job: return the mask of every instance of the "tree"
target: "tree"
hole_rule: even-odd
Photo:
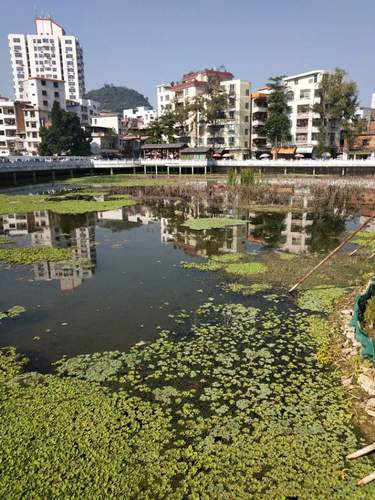
[[[205,104],[205,98],[201,95],[196,95],[193,99],[188,105],[188,109],[191,115],[191,122],[193,127],[194,133],[194,141],[196,148],[199,144],[199,136],[200,118],[204,116]]]
[[[320,114],[320,121],[318,143],[318,149],[322,152],[330,148],[332,144],[330,134],[344,131],[344,134],[350,135],[356,120],[355,117],[355,112],[358,105],[358,95],[357,84],[353,81],[346,81],[346,71],[337,67],[334,72],[324,74],[319,86],[320,101],[314,104],[312,108],[314,112]]]
[[[178,102],[176,97],[173,103],[174,105],[173,111],[170,112],[173,117],[175,122],[175,130],[176,134],[181,141],[190,142],[188,135],[189,130],[188,122],[190,115],[190,107],[188,103],[185,105]]]
[[[216,78],[211,78],[208,83],[202,109],[202,119],[209,126],[212,137],[212,145],[215,149],[217,133],[220,128],[220,121],[225,119],[225,113],[229,106],[229,97],[226,91],[220,84],[220,79]]]
[[[78,116],[73,113],[67,112],[61,109],[59,103],[55,101],[52,108],[51,117],[51,126],[47,127],[41,127],[40,132],[40,136],[42,140],[39,147],[39,154],[43,156],[59,155],[78,156],[88,156],[91,152],[90,147],[91,135],[82,128]]]
[[[289,118],[289,112],[287,92],[287,87],[284,81],[284,76],[277,76],[275,77],[271,77],[267,85],[270,90],[270,93],[268,97],[268,116],[265,125],[266,134],[268,138],[273,146],[279,146],[290,140],[290,136],[291,122]]]
[[[168,111],[156,120],[150,124],[149,128],[145,132],[149,143],[157,144],[162,143],[169,143],[175,141],[176,137],[176,118],[173,112]]]

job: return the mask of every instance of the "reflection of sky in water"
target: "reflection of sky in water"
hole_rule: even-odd
[[[0,345],[16,345],[22,351],[28,353],[36,364],[42,367],[64,355],[114,349],[125,350],[140,340],[156,338],[156,327],[171,328],[175,326],[171,317],[180,309],[192,310],[212,296],[218,302],[226,299],[219,287],[217,274],[193,272],[181,268],[180,261],[222,253],[250,252],[274,249],[298,253],[319,249],[328,250],[336,246],[346,228],[346,219],[335,214],[325,215],[302,213],[255,213],[245,209],[231,210],[230,215],[250,221],[246,225],[201,232],[193,231],[181,226],[185,219],[192,216],[210,216],[213,212],[208,204],[185,204],[180,201],[158,200],[151,205],[131,207],[94,214],[62,216],[42,211],[26,214],[4,216],[0,223],[0,234],[9,234],[18,245],[38,245],[50,247],[72,248],[74,257],[70,263],[50,263],[44,262],[27,267],[10,268],[0,263],[0,311],[17,304],[26,307],[27,312],[15,320],[0,323]],[[255,297],[246,299],[251,302],[260,299]],[[217,207],[213,213],[221,215]]]

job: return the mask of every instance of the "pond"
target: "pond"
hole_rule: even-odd
[[[189,213],[196,212],[194,204],[171,202],[167,199],[160,199],[149,204],[81,215],[59,215],[49,211],[37,211],[25,214],[8,214],[3,216],[2,231],[16,246],[36,246],[74,249],[74,261],[69,263],[53,262],[39,262],[29,266],[11,267],[4,263],[0,264],[0,310],[6,310],[16,304],[22,305],[27,312],[15,321],[2,321],[0,345],[14,345],[31,358],[33,368],[48,369],[50,363],[66,355],[107,350],[126,350],[139,341],[155,338],[156,327],[169,328],[174,323],[171,317],[180,309],[194,310],[209,297],[214,297],[216,301],[228,300],[228,296],[221,289],[217,274],[192,273],[180,266],[181,261],[201,261],[200,257],[241,252],[263,252],[275,249],[298,254],[328,250],[334,247],[345,230],[345,218],[325,216],[324,220],[317,220],[313,213],[253,213],[243,210],[236,210],[239,217],[250,222],[245,225],[201,232],[181,227]],[[216,211],[208,205],[197,214],[211,215]],[[251,301],[257,305],[263,299],[258,296]]]
[[[0,224],[0,249],[30,247],[69,249],[73,258],[62,262],[45,261],[15,266],[0,262],[0,311],[8,311],[16,305],[26,308],[19,316],[0,319],[0,345],[14,346],[31,360],[26,370],[55,374],[55,361],[67,357],[56,369],[60,377],[46,378],[37,394],[25,379],[25,390],[35,403],[23,405],[21,424],[13,407],[5,412],[7,443],[18,424],[28,436],[28,425],[34,418],[42,421],[57,394],[85,394],[84,408],[92,408],[93,428],[104,425],[106,434],[97,437],[107,443],[91,472],[84,459],[76,469],[64,453],[68,443],[78,442],[82,449],[87,446],[76,427],[61,431],[64,439],[54,436],[55,448],[37,448],[43,457],[55,453],[49,474],[60,477],[69,469],[69,494],[79,496],[82,475],[103,477],[91,490],[93,495],[137,497],[140,491],[158,498],[183,498],[189,495],[201,495],[211,498],[280,498],[284,496],[320,497],[337,491],[337,498],[355,497],[355,479],[371,470],[371,460],[349,466],[343,456],[359,443],[349,417],[346,398],[337,373],[332,372],[327,344],[330,329],[326,316],[334,301],[348,291],[360,273],[373,269],[366,255],[357,254],[350,260],[347,254],[357,247],[351,244],[296,296],[287,293],[287,288],[341,241],[348,230],[358,226],[365,216],[360,210],[345,209],[341,206],[319,211],[308,206],[298,210],[250,210],[230,201],[218,203],[209,196],[160,196],[160,190],[137,192],[135,205],[76,215],[56,213],[48,210],[3,215]],[[215,229],[193,230],[185,224],[194,218],[234,218],[235,225]],[[55,407],[53,421],[58,430],[82,411],[65,402]],[[33,490],[45,495],[60,493],[55,481],[44,483],[44,475],[37,473]],[[8,468],[6,477],[8,482],[16,481],[22,493],[28,490],[26,475]],[[121,389],[114,400],[108,393],[97,393],[97,383]],[[61,452],[63,471],[55,462]],[[126,426],[118,436],[119,421]],[[164,463],[160,478],[157,464]],[[109,470],[102,470],[103,463],[110,463]],[[40,439],[47,430],[36,431]]]

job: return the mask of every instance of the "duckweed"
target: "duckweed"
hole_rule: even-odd
[[[27,310],[22,306],[17,305],[13,306],[9,309],[5,311],[0,311],[0,320],[6,318],[13,318],[18,316],[25,312]]]
[[[130,196],[117,196],[111,199],[100,201],[83,199],[79,199],[79,195],[71,196],[60,196],[50,197],[42,195],[0,195],[0,214],[15,213],[25,213],[37,210],[49,210],[56,213],[63,214],[81,214],[89,212],[110,210],[135,204],[133,200]]]
[[[142,488],[142,495],[167,498],[204,497],[211,498],[284,498],[288,496],[307,498],[373,498],[375,486],[359,491],[354,482],[374,469],[370,459],[346,463],[344,456],[359,444],[351,426],[347,400],[338,375],[330,370],[322,370],[316,349],[325,342],[326,326],[320,318],[312,324],[308,314],[296,310],[285,313],[275,307],[262,311],[239,304],[216,305],[211,301],[201,305],[198,323],[181,335],[164,329],[156,341],[135,346],[127,353],[104,353],[103,360],[110,365],[115,358],[123,365],[107,372],[104,380],[113,381],[114,376],[122,390],[112,395],[92,382],[92,359],[97,364],[100,356],[81,357],[61,361],[60,382],[53,376],[45,376],[41,386],[14,389],[6,404],[4,439],[5,451],[10,446],[15,459],[0,480],[6,486],[20,484],[28,491],[24,473],[28,463],[25,459],[31,451],[28,444],[33,436],[34,461],[43,453],[43,472],[50,480],[42,481],[41,469],[34,469],[32,485],[35,493],[59,493],[61,487],[70,495],[84,484],[90,484],[90,495],[104,494],[135,496]],[[45,398],[34,416],[30,400],[24,403],[29,409],[17,421],[16,410],[23,409],[21,395],[25,397]],[[61,459],[51,461],[51,455],[44,443],[46,430],[54,441],[55,452]],[[75,449],[69,445],[74,439],[82,456],[69,465]],[[17,454],[9,438],[19,435]],[[51,481],[55,474],[64,472],[62,483]],[[64,439],[59,438],[60,424],[64,424]],[[50,407],[50,397],[63,403]],[[74,369],[64,370],[75,359]],[[102,479],[88,483],[93,475]],[[53,428],[45,428],[49,421],[54,423]],[[48,411],[52,411],[50,418],[44,418]]]
[[[24,247],[20,248],[12,247],[13,248],[1,249],[0,247],[0,261],[3,261],[13,265],[27,265],[43,261],[52,262],[58,262],[72,260],[72,251],[69,249],[65,249],[50,247]]]
[[[265,264],[258,262],[245,262],[243,263],[234,263],[230,264],[225,267],[225,271],[228,273],[240,276],[248,276],[262,273],[266,272],[267,268]]]
[[[200,231],[201,230],[217,229],[224,228],[229,226],[244,225],[248,222],[240,219],[228,218],[217,218],[213,217],[211,218],[203,218],[189,219],[181,226],[186,227],[192,230]]]
[[[322,311],[329,312],[333,307],[335,301],[347,293],[347,289],[338,287],[333,285],[325,285],[321,286],[315,286],[310,289],[304,290],[300,295],[297,302],[300,307],[304,309],[308,309],[312,311]]]
[[[246,285],[241,283],[226,283],[221,287],[228,292],[239,293],[246,296],[248,295],[252,295],[258,292],[265,291],[271,288],[271,285],[264,283],[254,283],[250,285]]]

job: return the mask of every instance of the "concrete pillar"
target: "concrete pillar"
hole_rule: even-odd
[[[111,176],[114,175],[113,168],[110,168],[110,174]]]
[[[147,168],[145,164],[144,166],[144,172],[145,176],[147,172]]]
[[[284,175],[288,174],[287,173],[287,169],[288,168],[284,167]]]
[[[191,176],[192,175],[193,177],[194,173],[194,166],[192,166]]]
[[[179,166],[179,174],[181,177],[182,173],[182,168],[183,167]]]
[[[155,174],[158,175],[158,167],[156,164],[155,169]]]
[[[133,174],[136,174],[136,167],[133,167]]]
[[[317,168],[313,167],[313,175],[316,175],[316,169]]]
[[[342,167],[342,176],[345,176],[346,171],[345,167]]]
[[[168,164],[167,166],[167,174],[169,177],[170,173],[170,168]]]
[[[258,172],[260,174],[262,174],[262,170],[261,167],[259,167]]]
[[[207,167],[205,164],[204,169],[204,175],[207,176]]]

